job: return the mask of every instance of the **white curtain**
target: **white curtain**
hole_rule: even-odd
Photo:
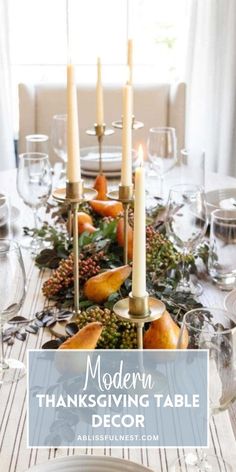
[[[189,17],[188,50],[186,66],[186,80],[188,88],[187,113],[187,145],[191,148],[196,149],[205,148],[207,165],[209,169],[225,174],[236,176],[236,0],[189,0]]]
[[[14,145],[13,142],[14,137],[12,111],[11,88],[9,56],[9,51],[8,36],[9,32],[8,21],[8,9],[7,0],[0,0],[0,170],[4,170],[15,167]]]

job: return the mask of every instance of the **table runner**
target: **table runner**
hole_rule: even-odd
[[[28,467],[45,462],[53,458],[78,454],[91,454],[112,456],[131,460],[149,467],[155,472],[170,472],[170,466],[174,459],[184,454],[184,449],[142,449],[138,448],[134,449],[125,448],[121,449],[71,449],[26,449],[26,377],[16,384],[0,386],[0,472],[24,472]],[[210,429],[210,451],[228,460],[236,472],[236,443],[233,431],[236,431],[236,419],[235,406],[229,409],[231,418],[228,411],[218,414],[211,420]],[[27,295],[23,306],[19,314],[26,317],[33,317],[35,312],[43,309],[48,303],[43,296],[41,289],[44,282],[48,277],[48,271],[44,270],[39,271],[29,254],[24,250],[23,255],[26,268],[27,280]],[[39,330],[38,335],[29,335],[25,342],[16,341],[14,345],[7,347],[7,356],[12,356],[26,362],[28,349],[40,348],[43,343],[50,338],[50,333],[45,330]],[[204,281],[204,292],[201,298],[202,303],[209,306],[222,306],[225,294],[216,289],[210,282]],[[0,177],[0,190],[6,192],[8,188],[15,188],[15,172],[1,172]],[[21,224],[28,223],[29,213],[18,199],[16,194],[13,200],[21,209]],[[231,187],[235,179],[227,178],[227,185]],[[227,472],[227,468],[219,469],[213,472]],[[183,465],[183,472],[187,472],[187,468]],[[215,178],[213,183],[217,185]]]

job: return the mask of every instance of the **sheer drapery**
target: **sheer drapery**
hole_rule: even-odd
[[[0,0],[0,170],[3,170],[15,167],[14,145],[13,143],[14,135],[13,131],[12,108],[10,81],[10,69],[8,37],[8,10],[7,0]]]
[[[236,0],[189,0],[189,17],[188,52],[186,64],[186,80],[188,88],[187,113],[187,144],[192,148],[196,149],[205,148],[206,152],[207,167],[215,171],[236,176]]]

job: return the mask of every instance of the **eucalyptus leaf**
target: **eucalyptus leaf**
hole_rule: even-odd
[[[34,324],[30,324],[32,325],[28,325],[25,329],[25,331],[31,334],[37,334],[39,329],[39,327]]]
[[[71,336],[75,335],[79,330],[79,329],[77,324],[73,322],[70,322],[72,323],[68,323],[65,327],[65,330],[68,335]]]
[[[18,331],[15,335],[16,338],[21,341],[25,341],[26,337],[27,336],[25,332],[20,332]]]
[[[8,321],[8,324],[15,324],[28,323],[31,321],[26,318],[21,316],[16,316],[12,318]]]
[[[62,343],[63,342],[58,339],[55,339],[48,341],[42,345],[42,349],[58,349],[58,348]]]

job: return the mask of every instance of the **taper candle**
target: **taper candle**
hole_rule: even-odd
[[[101,63],[100,58],[97,58],[97,76],[96,95],[96,121],[97,125],[103,125],[104,121],[104,111],[103,94],[103,90],[101,74]]]
[[[122,157],[121,180],[121,185],[128,186],[132,185],[132,89],[131,85],[125,85],[123,91],[123,116],[122,139]]]
[[[77,182],[81,180],[80,161],[79,129],[78,118],[77,97],[76,88],[74,67],[72,64],[68,64],[67,67],[67,180],[70,182]]]
[[[128,74],[128,84],[132,85],[133,81],[133,41],[132,39],[128,39],[127,52],[127,56]]]
[[[140,167],[137,168],[135,172],[135,182],[134,205],[134,230],[133,253],[132,285],[132,295],[135,297],[142,297],[146,295],[146,223],[145,200],[145,170],[143,166],[143,149],[141,145],[139,147],[138,154],[140,161]]]

